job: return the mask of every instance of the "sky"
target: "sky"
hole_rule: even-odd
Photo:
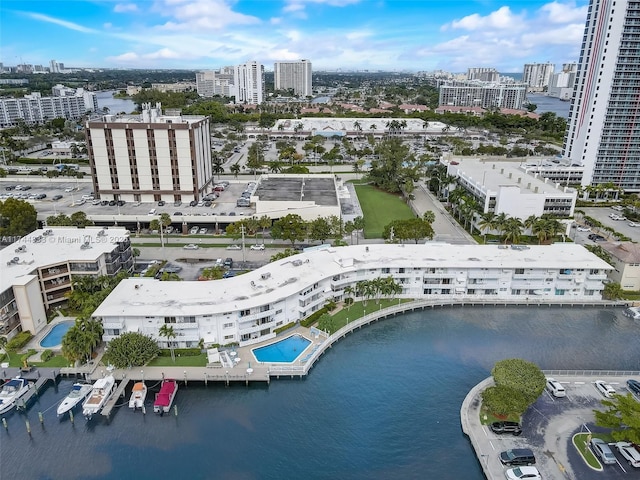
[[[67,68],[212,69],[256,60],[272,71],[275,61],[309,59],[315,70],[451,71],[464,73],[468,67],[492,67],[503,73],[522,72],[524,63],[553,63],[557,65],[577,61],[584,31],[588,0],[565,1],[511,0],[121,0],[1,0],[0,5],[0,60],[6,67],[23,63],[47,66],[53,58]]]

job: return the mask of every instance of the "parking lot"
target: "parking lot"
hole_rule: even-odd
[[[602,428],[595,426],[593,410],[602,408],[601,402],[604,398],[594,385],[595,380],[601,379],[606,381],[614,387],[618,393],[627,393],[626,382],[627,377],[568,377],[554,376],[565,388],[567,397],[555,398],[546,390],[537,401],[524,415],[522,421],[523,434],[517,437],[509,435],[495,435],[487,426],[483,427],[485,436],[495,454],[492,458],[486,458],[487,462],[496,463],[501,467],[498,456],[501,451],[513,448],[531,448],[536,456],[536,466],[544,479],[555,479],[564,478],[578,480],[600,480],[613,478],[640,479],[640,468],[631,467],[614,446],[611,447],[617,460],[616,465],[604,465],[602,471],[597,471],[589,467],[573,445],[572,438],[578,432],[604,432]]]

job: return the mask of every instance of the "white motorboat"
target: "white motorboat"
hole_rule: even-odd
[[[32,384],[25,379],[18,376],[11,379],[3,385],[0,391],[0,414],[3,414],[7,412],[17,405],[17,401],[28,392],[32,385]]]
[[[174,399],[177,392],[178,386],[177,381],[172,379],[166,379],[162,381],[160,391],[156,395],[154,403],[154,412],[161,415],[170,411]]]
[[[112,395],[115,389],[115,379],[112,374],[96,381],[92,386],[92,389],[89,395],[83,404],[83,415],[88,419],[100,411]]]
[[[623,311],[623,315],[633,319],[640,319],[640,307],[629,307]]]
[[[136,382],[133,387],[131,396],[129,402],[129,408],[134,409],[143,408],[145,400],[147,393],[147,387],[144,382]]]
[[[84,383],[74,383],[72,388],[70,392],[63,400],[60,404],[57,409],[57,415],[60,416],[72,409],[79,403],[83,401],[91,392],[93,388],[92,384]]]

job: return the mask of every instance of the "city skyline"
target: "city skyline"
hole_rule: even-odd
[[[203,0],[157,0],[150,2],[100,0],[44,2],[33,0],[8,1],[1,6],[0,62],[6,65],[29,64],[47,65],[54,58],[69,68],[114,68],[207,69],[254,60],[272,68],[274,62],[307,59],[313,62],[315,70],[389,70],[420,71],[441,69],[453,72],[463,72],[469,67],[493,67],[504,73],[521,73],[525,63],[565,63],[577,61],[586,19],[587,1],[486,1],[462,0],[453,5],[427,1],[310,0],[257,1]]]

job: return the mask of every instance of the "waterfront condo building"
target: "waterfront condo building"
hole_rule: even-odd
[[[0,335],[10,339],[18,333],[27,330],[35,334],[42,330],[47,324],[47,311],[64,304],[67,299],[66,294],[72,290],[72,277],[82,275],[115,275],[122,271],[131,271],[133,266],[133,257],[127,229],[121,228],[97,228],[53,227],[49,229],[37,230],[22,238],[0,251],[0,260],[2,264],[2,275],[0,275]]]
[[[486,109],[502,108],[507,109],[522,110],[526,97],[527,86],[524,84],[505,84],[491,83],[476,81],[469,81],[465,82],[447,82],[439,87],[439,106],[474,107],[480,107]]]
[[[213,97],[217,95],[229,97],[234,95],[234,67],[230,66],[228,67],[223,67],[218,70],[208,70],[196,72],[196,83],[197,93],[202,97]]]
[[[461,245],[428,243],[424,244],[377,244],[336,247],[314,248],[297,255],[285,258],[239,276],[220,280],[167,282],[152,279],[134,278],[122,280],[92,315],[103,322],[104,340],[108,342],[125,332],[136,331],[153,338],[164,347],[169,341],[179,348],[197,346],[201,340],[205,345],[238,343],[243,346],[274,338],[278,327],[303,319],[322,308],[329,301],[342,301],[353,297],[359,282],[391,277],[403,288],[394,298],[430,301],[448,304],[472,300],[493,302],[526,301],[552,303],[601,302],[606,274],[612,267],[577,243],[566,243],[543,246]],[[176,337],[169,340],[158,335],[163,325],[173,326]],[[377,302],[370,297],[367,309],[378,309]],[[368,300],[357,296],[356,300]]]
[[[640,1],[628,0],[590,0],[571,107],[563,154],[574,162],[585,166],[582,186],[612,183],[627,191],[640,192],[640,54]]]
[[[294,95],[301,97],[310,97],[312,94],[312,65],[310,60],[304,60],[285,62],[278,62],[274,63],[274,86],[275,90],[293,90]]]
[[[535,63],[531,64],[525,64],[523,72],[523,82],[527,84],[529,88],[529,91],[536,92],[540,92],[550,85],[550,79],[554,71],[554,65],[550,63]]]
[[[86,122],[87,146],[95,195],[104,200],[120,200],[138,202],[156,202],[162,200],[169,202],[200,200],[212,180],[211,142],[208,116],[184,116],[178,112],[163,114],[160,104],[144,104],[140,115],[105,115],[99,120]]]
[[[251,104],[258,105],[263,103],[265,87],[264,72],[264,66],[256,61],[252,61],[239,65],[235,66],[234,77],[234,95],[236,104]]]

